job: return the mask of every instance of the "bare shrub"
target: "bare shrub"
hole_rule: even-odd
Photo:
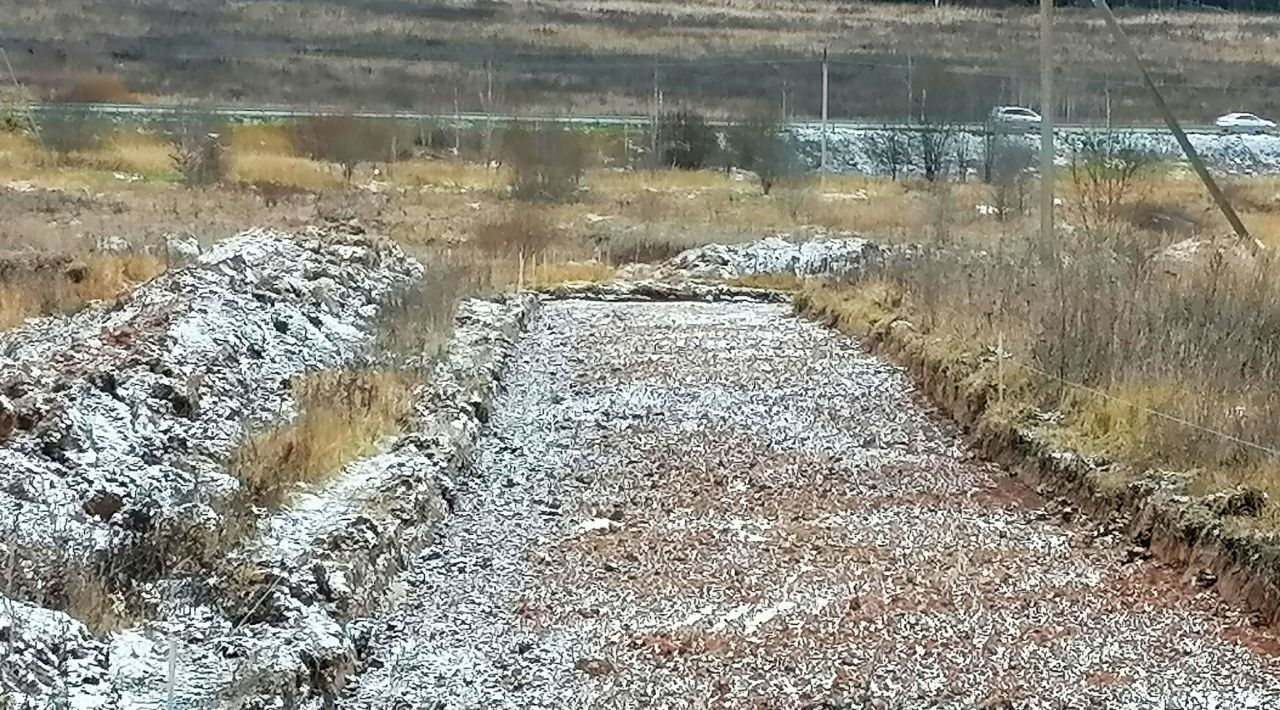
[[[1005,220],[1011,216],[1027,214],[1031,197],[1032,169],[1035,156],[1034,150],[1027,144],[1015,138],[997,137],[988,142],[986,159],[987,181],[991,186],[993,205],[998,219]]]
[[[1123,223],[1126,210],[1143,199],[1147,183],[1141,179],[1156,161],[1156,157],[1144,149],[1131,137],[1125,134],[1088,134],[1075,136],[1071,142],[1069,173],[1073,184],[1072,197],[1075,216],[1086,235],[1098,242],[1112,242],[1119,236],[1117,232]]]
[[[2,87],[0,91],[0,131],[14,132],[29,132],[35,124],[30,110],[32,97],[28,92],[12,87]]]
[[[493,257],[530,258],[541,253],[559,239],[560,231],[548,218],[536,210],[514,209],[496,219],[481,224],[476,228],[470,243],[483,253]]]
[[[718,141],[715,133],[700,113],[687,109],[681,110],[663,115],[658,125],[658,154],[662,166],[688,170],[700,169],[710,164],[718,149]]]
[[[44,117],[39,123],[39,139],[43,147],[54,155],[59,162],[67,162],[74,154],[95,149],[102,143],[106,130],[101,124],[76,116],[50,115]]]
[[[886,125],[880,129],[868,131],[863,135],[864,152],[875,168],[882,174],[886,174],[895,181],[904,175],[911,158],[910,136],[897,128]]]
[[[930,182],[947,179],[948,175],[952,171],[959,131],[952,124],[934,121],[926,117],[925,122],[914,135],[916,151],[919,156],[925,179]]]
[[[457,304],[463,298],[480,290],[477,275],[471,264],[463,263],[449,253],[433,251],[416,256],[426,266],[426,274],[417,286],[384,311],[378,339],[378,351],[390,354],[397,364],[424,369],[440,355],[452,332],[453,319]]]
[[[175,137],[171,157],[183,185],[190,187],[201,187],[217,184],[225,178],[229,168],[226,144],[223,134],[213,129],[200,126],[187,126]]]
[[[391,121],[359,118],[346,115],[305,119],[292,125],[289,130],[292,144],[297,152],[315,160],[333,163],[341,167],[345,179],[350,182],[358,166],[363,163],[390,162],[401,159],[411,151],[413,144],[412,128],[397,125]]]
[[[71,103],[139,103],[139,98],[122,80],[115,76],[106,74],[92,74],[76,78],[73,83],[54,97],[55,101]]]
[[[310,190],[293,185],[282,184],[274,181],[259,180],[251,182],[249,186],[258,196],[266,207],[273,208],[296,198],[316,194]]]
[[[758,114],[728,128],[725,135],[727,153],[732,164],[742,169],[756,173],[763,193],[768,196],[776,183],[798,172],[795,153],[782,137],[780,125],[767,114]]]
[[[580,137],[562,126],[547,124],[533,128],[517,127],[507,131],[502,137],[501,154],[511,169],[511,194],[518,199],[540,201],[567,201],[576,197],[587,165],[587,154]]]
[[[367,370],[338,370],[313,373],[298,378],[291,385],[300,413],[292,422],[254,436],[237,450],[232,458],[231,469],[244,484],[252,501],[279,503],[292,487],[300,483],[314,483],[336,473],[347,463],[369,452],[381,439],[397,430],[411,410],[417,377],[401,371]]]

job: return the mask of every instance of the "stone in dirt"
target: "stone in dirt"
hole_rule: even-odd
[[[9,399],[0,394],[0,443],[7,441],[13,433],[17,425],[17,410]]]

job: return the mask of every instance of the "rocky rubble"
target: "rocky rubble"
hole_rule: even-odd
[[[417,423],[412,432],[387,443],[378,454],[353,463],[324,486],[295,496],[288,505],[261,521],[258,537],[230,556],[227,578],[201,582],[159,581],[147,590],[161,600],[159,616],[93,647],[99,676],[111,676],[110,684],[70,689],[86,697],[86,707],[151,707],[208,708],[220,702],[234,705],[312,702],[336,694],[364,657],[361,617],[373,614],[395,597],[392,581],[405,559],[421,550],[433,537],[435,523],[447,515],[456,477],[465,470],[498,387],[499,376],[525,322],[537,311],[538,299],[528,294],[496,301],[467,301],[459,308],[453,340],[415,404]],[[40,698],[54,691],[46,687]]]
[[[868,240],[856,237],[795,242],[777,236],[740,244],[710,244],[686,250],[664,263],[661,270],[663,276],[724,279],[763,274],[789,274],[799,276],[827,275],[842,276],[854,275],[880,262],[888,252],[885,248]]]
[[[572,299],[606,301],[656,301],[749,302],[783,302],[789,300],[785,294],[773,290],[687,282],[674,283],[657,281],[627,281],[606,283],[583,282],[558,285],[545,290],[545,295],[553,299]]]
[[[374,335],[379,310],[422,277],[424,269],[397,248],[356,240],[295,239],[279,233],[251,230],[217,246],[188,266],[161,276],[114,303],[102,303],[70,316],[35,320],[0,336],[0,430],[8,430],[0,454],[0,519],[7,521],[0,544],[13,550],[39,553],[17,572],[38,588],[46,577],[39,567],[101,562],[126,577],[144,573],[122,556],[156,536],[176,534],[175,528],[217,527],[219,503],[237,489],[237,481],[225,472],[222,461],[249,429],[290,415],[289,379],[301,372],[340,365],[356,358]]]
[[[854,341],[788,314],[785,306],[754,303],[621,303],[566,300],[547,304],[512,358],[508,380],[438,544],[418,555],[401,578],[406,600],[371,625],[369,668],[350,683],[336,705],[345,708],[879,708],[969,710],[977,708],[1267,708],[1280,706],[1280,664],[1272,653],[1274,637],[1206,590],[1207,576],[1190,585],[1163,564],[1125,554],[1069,506],[1050,505],[997,466],[983,463],[950,425],[935,418],[900,369],[866,354]],[[1222,504],[1235,511],[1251,504],[1238,494]]]
[[[97,304],[73,315],[33,320],[0,336],[0,536],[0,555],[6,570],[0,617],[7,608],[40,610],[27,614],[7,614],[9,623],[44,637],[59,613],[21,604],[22,600],[61,609],[73,603],[71,584],[89,582],[95,588],[138,585],[162,572],[168,561],[190,562],[199,543],[222,526],[225,504],[238,488],[238,481],[224,470],[225,459],[249,430],[291,416],[290,379],[303,372],[356,362],[376,333],[378,313],[423,277],[423,267],[395,247],[364,240],[316,234],[303,239],[252,229],[218,245],[186,267],[173,270],[112,303]],[[0,658],[0,667],[25,667],[23,656]]]
[[[34,697],[49,700],[56,697],[65,698],[68,707],[90,709],[104,707],[104,699],[99,691],[106,686],[106,646],[92,636],[82,624],[64,613],[0,597],[0,687],[0,708],[46,707],[34,702]],[[62,691],[56,695],[49,692],[56,688]]]

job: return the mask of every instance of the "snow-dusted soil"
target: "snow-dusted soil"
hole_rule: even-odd
[[[462,480],[439,543],[418,555],[397,583],[393,609],[370,628],[368,667],[346,688],[337,705],[350,708],[1176,708],[1280,708],[1280,665],[1275,638],[1216,597],[1139,554],[1114,531],[1067,519],[996,467],[977,462],[952,431],[921,405],[902,371],[868,356],[847,338],[793,317],[779,304],[559,302],[549,303],[518,348],[470,476]]]
[[[770,237],[758,241],[741,244],[710,244],[689,249],[668,260],[663,266],[674,274],[687,277],[726,279],[759,274],[774,274],[850,276],[855,275],[879,263],[885,256],[885,249],[865,239],[855,238],[793,242],[777,237]]]
[[[73,315],[34,320],[0,336],[0,410],[9,410],[8,426],[0,427],[0,554],[16,559],[5,590],[31,601],[53,596],[60,581],[83,569],[122,585],[152,574],[170,557],[184,557],[192,551],[183,540],[198,540],[222,524],[221,506],[240,486],[225,469],[226,458],[249,430],[290,417],[294,409],[288,381],[302,372],[348,364],[361,355],[376,333],[378,313],[423,277],[423,267],[394,246],[330,235],[320,238],[301,238],[253,229],[219,244],[186,267],[166,273],[113,303],[98,304]]]
[[[1193,132],[1188,137],[1199,154],[1212,169],[1229,174],[1248,175],[1265,175],[1280,174],[1280,136],[1227,134],[1211,132]],[[908,128],[863,128],[833,127],[828,129],[828,165],[833,171],[851,174],[885,175],[885,168],[875,159],[872,147],[878,135],[890,130],[901,134],[910,146],[900,165],[902,172],[909,175],[921,175],[924,171],[916,132]],[[1153,155],[1176,161],[1183,160],[1183,153],[1168,130],[1125,130],[1119,131],[1126,141]],[[790,138],[800,160],[815,169],[821,161],[821,128],[804,126],[790,129]],[[950,151],[964,156],[970,173],[982,167],[986,139],[978,132],[958,131]],[[1058,158],[1063,160],[1069,157],[1072,143],[1082,132],[1078,129],[1065,129],[1057,132]],[[1032,155],[1038,148],[1038,134],[1028,133],[1001,137],[1006,145],[1020,145]]]
[[[91,636],[83,625],[63,613],[0,598],[0,701],[0,708],[22,710],[48,707],[67,697],[78,708],[164,707],[191,710],[213,707],[269,707],[278,702],[319,703],[336,692],[364,653],[361,618],[377,613],[385,598],[396,598],[389,585],[406,560],[431,542],[438,521],[446,516],[455,479],[465,473],[502,372],[525,322],[537,309],[538,299],[528,294],[491,301],[469,300],[460,305],[449,347],[418,394],[414,430],[385,442],[380,453],[352,463],[328,482],[294,496],[259,522],[257,534],[229,551],[216,573],[159,579],[136,590],[156,607],[150,618],[98,639]]]

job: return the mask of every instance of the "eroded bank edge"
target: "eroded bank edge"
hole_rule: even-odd
[[[861,341],[868,351],[904,366],[923,392],[961,426],[974,446],[984,455],[1048,495],[1063,498],[1098,521],[1120,521],[1131,540],[1161,560],[1181,566],[1188,574],[1210,574],[1221,597],[1259,614],[1258,622],[1270,625],[1280,624],[1280,547],[1262,534],[1236,532],[1226,525],[1227,517],[1252,508],[1249,490],[1233,490],[1205,496],[1190,495],[1189,476],[1153,470],[1119,488],[1103,484],[1102,477],[1113,464],[1058,447],[1029,429],[983,416],[999,396],[994,387],[961,382],[950,373],[946,363],[929,356],[924,337],[903,320],[891,318],[881,322],[861,324],[857,332],[840,329]],[[794,300],[796,313],[837,329],[841,316],[800,293]]]

